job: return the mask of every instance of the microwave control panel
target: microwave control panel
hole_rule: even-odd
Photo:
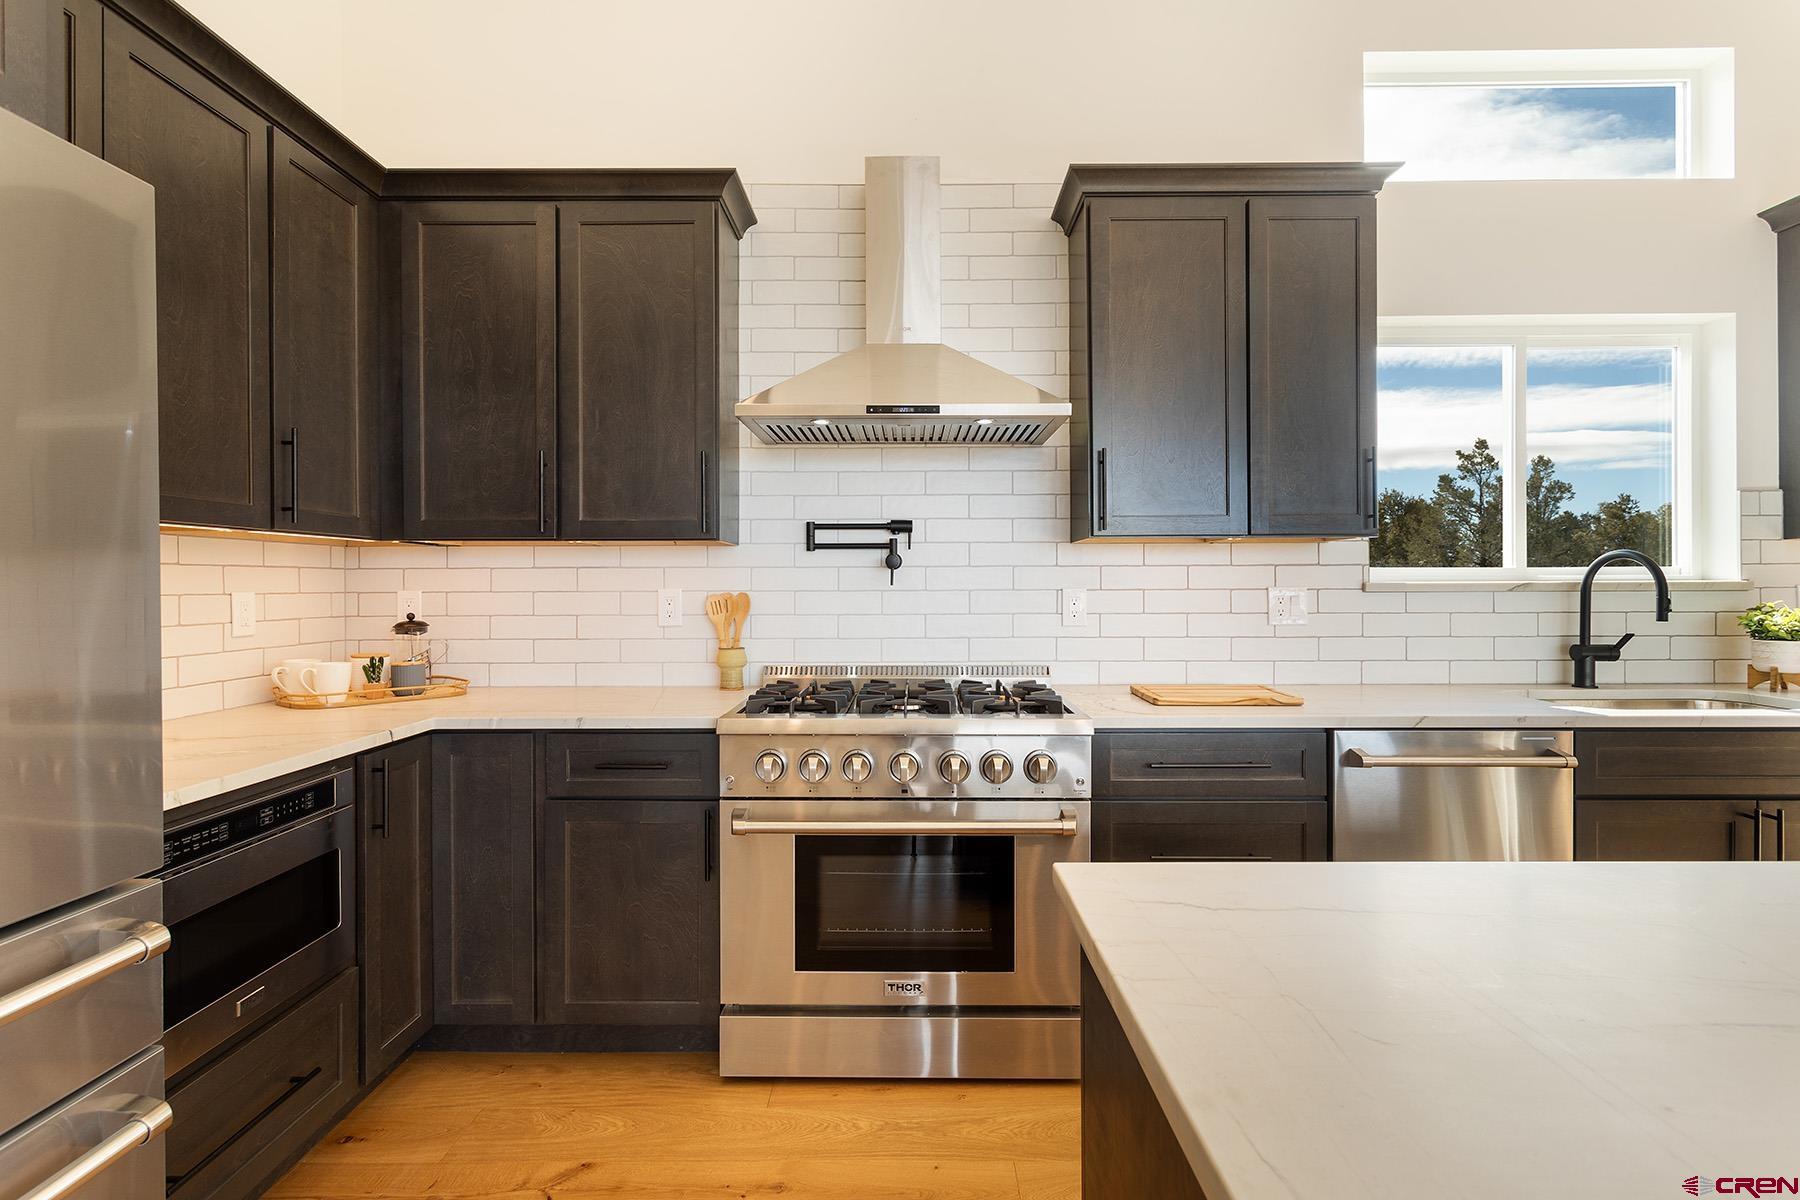
[[[166,871],[215,854],[332,807],[335,799],[335,778],[328,778],[306,786],[256,801],[186,826],[167,831],[164,838],[162,870]]]

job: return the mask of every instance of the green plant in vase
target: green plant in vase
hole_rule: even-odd
[[[1779,670],[1786,676],[1800,677],[1800,609],[1766,601],[1745,611],[1737,621],[1752,639],[1750,664],[1759,671]]]

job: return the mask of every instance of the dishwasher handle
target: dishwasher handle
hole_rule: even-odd
[[[1346,767],[1361,768],[1501,768],[1571,770],[1577,768],[1578,760],[1572,755],[1553,748],[1535,756],[1481,755],[1375,755],[1353,746],[1345,751]]]

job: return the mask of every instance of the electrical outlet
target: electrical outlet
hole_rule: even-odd
[[[256,595],[252,592],[232,592],[230,596],[231,612],[231,635],[235,637],[245,637],[254,635],[257,623],[256,610]]]
[[[409,613],[418,616],[423,616],[422,591],[418,590],[401,590],[396,593],[397,603],[396,620],[406,620]]]
[[[1268,615],[1270,625],[1303,625],[1307,623],[1309,614],[1306,605],[1306,595],[1304,589],[1288,588],[1269,588],[1268,593]]]
[[[657,594],[658,598],[658,625],[662,627],[673,627],[682,625],[682,591],[678,589],[660,589]]]
[[[1066,627],[1081,627],[1087,625],[1088,604],[1086,590],[1077,588],[1066,588],[1061,590],[1061,624]]]

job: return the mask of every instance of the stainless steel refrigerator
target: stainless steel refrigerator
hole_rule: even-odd
[[[148,185],[9,113],[0,110],[0,1197],[160,1197],[164,1190],[163,1132],[172,1117],[163,1097],[161,963],[168,939],[155,872],[161,863],[161,794],[154,192]]]

